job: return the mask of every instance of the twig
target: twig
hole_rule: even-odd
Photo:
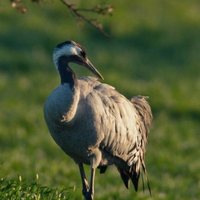
[[[93,13],[99,15],[112,15],[113,9],[114,8],[110,5],[97,5],[91,8],[77,8],[74,4],[70,3],[66,0],[61,0],[61,1],[71,12],[74,16],[80,20],[85,22],[94,27],[104,35],[108,37],[109,37],[109,34],[105,32],[105,31],[102,24],[95,18],[95,19],[90,18],[85,15],[86,11],[88,13]],[[12,7],[18,11],[22,13],[26,13],[27,12],[27,8],[24,4],[22,0],[10,0],[11,4]],[[29,0],[32,1],[34,3],[39,3],[43,0]]]
[[[79,19],[86,22],[90,25],[94,27],[104,35],[108,37],[109,37],[108,32],[107,34],[103,28],[103,25],[100,23],[95,19],[91,19],[85,16],[81,13],[81,11],[86,12],[95,12],[93,13],[104,15],[111,14],[113,10],[111,6],[108,6],[103,8],[99,6],[93,7],[95,8],[86,9],[76,8],[74,5],[74,4],[69,3],[65,0],[61,0],[62,3],[67,6],[70,11]],[[107,9],[107,13],[106,11]]]
[[[76,8],[77,11],[84,12],[91,12],[102,15],[112,15],[113,9],[114,8],[110,5],[102,6],[98,5],[92,8],[87,9],[89,8]]]

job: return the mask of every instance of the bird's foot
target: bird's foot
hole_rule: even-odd
[[[85,199],[86,200],[91,200],[93,199],[89,196],[91,196],[90,193],[91,193],[90,190],[87,180],[86,182],[85,180],[84,185],[84,186],[82,190],[82,193]]]
[[[82,191],[82,193],[86,200],[86,196],[88,196],[89,190],[89,188],[83,188]]]
[[[84,194],[85,200],[94,200],[94,196],[91,192],[90,190],[85,193]]]

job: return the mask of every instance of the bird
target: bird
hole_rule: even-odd
[[[101,174],[106,172],[107,168],[112,164],[116,167],[123,182],[126,188],[129,188],[129,182],[131,181],[136,191],[138,190],[138,184],[141,173],[144,187],[143,173],[145,175],[149,192],[150,188],[145,163],[145,154],[149,131],[152,123],[152,113],[151,108],[147,100],[147,97],[138,95],[128,99],[120,93],[112,86],[103,82],[103,77],[101,74],[88,58],[85,50],[80,44],[70,40],[62,42],[55,47],[53,51],[53,61],[60,77],[60,83],[52,92],[48,97],[44,105],[44,116],[49,132],[59,147],[70,157],[71,157],[78,166],[81,178],[82,186],[82,194],[85,200],[94,200],[94,191],[95,173],[98,168]],[[89,70],[95,76],[78,77],[72,69],[71,63],[74,63]],[[90,179],[88,180],[84,169],[85,165],[90,165]]]

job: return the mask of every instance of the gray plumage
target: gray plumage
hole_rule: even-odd
[[[144,157],[148,134],[152,119],[152,115],[150,107],[145,97],[137,96],[129,100],[109,85],[98,81],[97,78],[88,77],[77,79],[71,69],[68,65],[69,62],[76,62],[84,66],[86,61],[90,64],[88,68],[97,76],[103,78],[95,68],[90,69],[90,66],[94,67],[89,61],[86,56],[82,56],[84,50],[81,46],[74,42],[66,42],[57,46],[56,51],[54,51],[54,61],[57,67],[61,77],[61,84],[51,93],[46,102],[44,108],[45,119],[52,137],[65,153],[71,157],[79,166],[82,180],[84,199],[93,199],[94,189],[94,183],[95,169],[99,168],[101,173],[104,173],[107,167],[112,164],[116,166],[126,187],[128,188],[129,179],[131,179],[137,191],[139,177],[142,169],[146,173]],[[82,164],[87,164],[91,166],[91,178],[90,185],[88,185]],[[69,78],[63,78],[61,67],[58,63],[65,64],[66,68],[70,69],[70,74],[66,72],[65,76],[72,76],[72,80]],[[65,62],[60,62],[59,59],[65,55]],[[80,62],[80,54],[82,57],[82,63]],[[76,61],[76,56],[79,56],[78,61]],[[65,54],[63,49],[64,47],[67,53]],[[73,59],[68,58],[73,55]],[[73,50],[79,48],[76,52]],[[74,48],[69,50],[69,47]]]

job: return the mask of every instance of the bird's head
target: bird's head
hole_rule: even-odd
[[[87,68],[95,75],[99,78],[103,80],[103,77],[93,65],[87,57],[86,54],[85,50],[77,43],[73,41],[65,41],[65,42],[58,44],[55,48],[53,54],[53,60],[55,65],[58,71],[60,66],[68,67],[68,63],[73,62],[71,63],[76,63],[80,65],[84,66]]]

